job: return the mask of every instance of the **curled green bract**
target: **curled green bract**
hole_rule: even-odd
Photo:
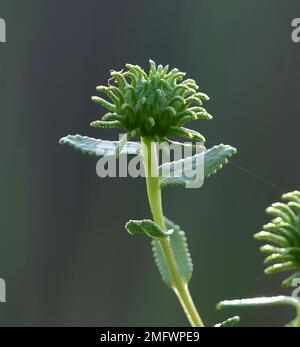
[[[126,64],[127,70],[115,71],[111,71],[111,78],[108,82],[108,86],[98,86],[97,90],[103,92],[110,101],[97,96],[93,96],[92,100],[110,111],[104,115],[101,120],[97,120],[91,123],[91,127],[116,128],[125,128],[128,138],[139,137],[150,137],[158,142],[165,141],[168,136],[176,136],[202,142],[206,139],[199,133],[193,130],[182,127],[188,122],[199,119],[211,119],[212,117],[202,106],[202,101],[210,100],[207,95],[197,91],[198,87],[194,80],[190,79],[183,80],[185,73],[175,68],[170,71],[168,66],[157,65],[150,59],[150,70],[148,75],[143,69],[137,65]]]
[[[278,202],[271,205],[266,211],[274,217],[271,222],[263,226],[263,230],[254,235],[257,240],[264,240],[273,244],[267,244],[261,247],[261,251],[268,255],[264,261],[267,266],[265,270],[266,274],[281,272],[292,270],[300,270],[300,191],[295,191],[283,195],[282,198],[288,201],[287,203]],[[298,271],[283,282],[283,286],[286,287],[292,285],[294,279],[300,278],[300,271]]]

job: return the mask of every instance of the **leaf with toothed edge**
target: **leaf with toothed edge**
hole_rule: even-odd
[[[191,256],[189,252],[186,237],[184,231],[181,230],[179,226],[174,224],[173,222],[166,218],[165,219],[167,230],[172,229],[174,230],[171,236],[169,236],[170,241],[173,251],[176,262],[181,276],[184,282],[188,284],[191,278],[193,270],[193,266]],[[163,252],[159,240],[154,239],[152,242],[152,248],[154,256],[155,261],[157,265],[163,280],[168,286],[173,287],[174,283],[172,276],[170,272]]]
[[[111,156],[115,155],[119,145],[119,141],[112,141],[96,139],[84,136],[78,135],[69,135],[59,140],[59,144],[65,144],[69,146],[83,154],[96,157]],[[141,152],[141,144],[137,142],[132,142],[128,141],[123,147],[120,154],[135,155],[139,155]]]
[[[184,187],[188,185],[186,184],[192,183],[195,179],[196,172],[203,172],[201,173],[204,178],[208,178],[219,170],[227,163],[229,158],[237,152],[235,148],[228,145],[220,144],[209,149],[203,152],[187,158],[177,161],[169,163],[162,164],[159,168],[161,177],[160,180],[160,185],[162,188],[175,186]],[[162,176],[166,172],[170,174],[167,176]],[[177,165],[181,162],[183,165],[184,171],[181,165]],[[177,170],[179,166],[180,171]],[[184,174],[186,175],[182,175],[182,170]]]
[[[152,238],[160,238],[169,236],[173,233],[174,229],[171,229],[167,231],[164,230],[158,225],[151,220],[131,220],[126,223],[125,227],[129,234],[134,235],[146,235]]]

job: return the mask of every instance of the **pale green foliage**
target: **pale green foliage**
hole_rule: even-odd
[[[213,147],[207,150],[202,153],[196,154],[194,156],[185,158],[175,162],[166,163],[160,166],[160,172],[168,172],[171,174],[166,177],[161,177],[161,181],[160,184],[162,188],[171,187],[176,186],[185,187],[187,183],[194,181],[197,170],[203,170],[203,174],[206,179],[215,173],[223,167],[223,165],[227,164],[230,157],[236,153],[236,149],[228,145],[221,144]],[[204,156],[204,161],[198,159],[200,156]],[[184,166],[185,170],[181,170]],[[177,174],[181,172],[181,175]]]
[[[300,269],[300,191],[295,191],[283,195],[282,198],[288,201],[287,203],[274,203],[265,211],[273,217],[270,223],[263,226],[263,230],[255,234],[255,239],[266,241],[276,245],[265,244],[260,250],[268,255],[264,262],[267,266],[264,273],[269,274],[297,269]],[[220,302],[217,306],[218,310],[225,307],[261,306],[272,305],[290,305],[295,307],[297,315],[295,319],[286,325],[292,327],[300,327],[300,302],[297,298],[285,296],[278,296],[274,297],[262,297],[247,299],[228,300]],[[300,279],[300,271],[298,271],[284,281],[282,285],[286,287],[293,284],[293,280]]]
[[[166,237],[172,235],[172,234],[174,230],[172,229],[171,229],[167,231],[164,230],[159,226],[151,220],[129,220],[125,226],[126,230],[132,235],[146,235],[152,238],[157,238]]]
[[[240,317],[238,316],[234,316],[234,317],[226,319],[226,320],[220,323],[214,325],[214,327],[231,327],[235,325],[240,322]]]
[[[76,135],[69,135],[59,140],[59,144],[65,144],[69,146],[82,154],[92,156],[98,157],[109,156],[114,156],[119,145],[119,141],[111,141],[91,138],[86,136]],[[122,149],[121,154],[132,155],[140,155],[141,147],[140,143],[128,141]]]
[[[191,79],[182,79],[186,75],[177,69],[169,71],[168,66],[157,65],[150,59],[150,70],[147,74],[143,69],[136,65],[126,64],[127,71],[112,71],[108,86],[100,86],[96,89],[104,93],[109,100],[93,95],[92,100],[109,111],[102,118],[91,123],[92,127],[111,128],[123,128],[126,134],[118,141],[109,141],[91,138],[79,135],[68,135],[60,140],[60,144],[65,144],[83,154],[98,157],[126,155],[140,155],[147,167],[149,163],[140,143],[127,141],[135,137],[141,137],[143,144],[147,143],[160,142],[174,143],[168,137],[172,136],[185,138],[195,142],[187,144],[175,142],[175,144],[185,147],[199,148],[199,142],[205,142],[204,137],[196,131],[182,127],[188,122],[199,119],[211,119],[212,117],[202,106],[202,102],[209,99],[207,95],[197,91],[198,87],[195,81]],[[171,168],[171,175],[167,177],[152,177],[146,176],[149,200],[154,219],[157,223],[150,220],[130,220],[126,225],[127,231],[132,235],[146,235],[152,238],[152,247],[155,260],[164,282],[174,289],[192,326],[203,326],[202,321],[194,305],[188,290],[188,284],[192,276],[193,266],[185,234],[180,227],[167,219],[163,220],[163,211],[161,201],[161,187],[182,186],[190,181],[186,176],[177,177],[179,172],[175,172],[176,162],[166,164]],[[202,167],[198,166],[197,155],[184,159],[191,164],[192,171],[204,170],[204,177],[208,177],[218,171],[237,150],[233,147],[221,144],[203,152]],[[229,326],[239,321],[236,316],[216,325],[220,326]]]
[[[295,191],[283,195],[282,198],[288,201],[287,203],[282,203],[278,202],[273,204],[266,210],[268,214],[274,217],[271,222],[263,226],[263,230],[254,235],[256,239],[266,241],[276,245],[275,246],[268,244],[261,247],[261,251],[269,256],[263,261],[267,266],[264,273],[269,274],[286,271],[294,270],[300,270],[300,191]],[[283,282],[284,287],[291,285],[293,279],[299,277],[300,273],[298,272]]]
[[[117,141],[110,141],[91,138],[79,135],[68,135],[60,140],[60,144],[65,144],[79,152],[86,155],[98,157],[115,155],[119,142]],[[214,147],[194,156],[182,160],[186,162],[192,161],[191,169],[197,170],[196,164],[198,163],[196,159],[197,155],[204,155],[204,167],[199,167],[199,170],[204,169],[204,177],[208,178],[222,168],[228,161],[231,156],[236,153],[236,149],[228,145],[221,144]],[[188,177],[183,175],[182,176],[178,176],[174,169],[176,162],[169,163],[166,163],[160,166],[160,173],[163,168],[170,166],[170,177],[160,177],[160,184],[162,188],[176,186],[183,186],[188,182],[193,181],[194,177],[190,175]],[[128,141],[123,147],[120,154],[135,155],[141,155],[141,144],[138,142],[134,142]]]
[[[185,74],[176,69],[168,71],[168,66],[157,65],[150,59],[150,70],[148,74],[137,65],[126,64],[128,70],[112,71],[108,86],[99,86],[97,89],[105,94],[111,101],[95,96],[91,99],[108,110],[102,119],[91,123],[92,127],[115,128],[123,128],[126,133],[120,141],[109,141],[91,138],[79,135],[69,135],[61,139],[59,143],[66,144],[82,154],[99,157],[124,154],[129,155],[141,155],[143,146],[138,142],[127,142],[127,138],[140,137],[149,141],[173,143],[167,136],[177,136],[201,142],[205,140],[203,136],[197,132],[183,127],[188,122],[199,119],[212,119],[211,115],[202,107],[202,100],[208,100],[207,95],[198,92],[196,82],[190,79],[183,80]],[[164,282],[176,291],[192,326],[201,326],[202,322],[192,302],[191,296],[187,301],[187,286],[192,276],[193,266],[185,234],[180,227],[169,220],[165,219],[166,228],[160,226],[151,220],[130,220],[126,225],[127,231],[133,235],[146,235],[152,238],[152,247],[155,260]],[[296,191],[282,196],[288,203],[276,203],[266,210],[275,218],[254,236],[258,239],[266,241],[276,245],[264,245],[261,250],[269,255],[264,261],[268,266],[264,272],[271,273],[295,269],[300,269],[300,192]],[[236,148],[221,144],[201,153],[192,155],[182,160],[194,173],[201,169],[205,178],[220,170],[236,152]],[[269,298],[259,298],[225,301],[218,304],[218,308],[244,306],[256,306],[285,304],[294,306],[298,315],[288,326],[300,326],[300,302],[293,297],[278,296]],[[175,186],[185,186],[189,181],[195,179],[190,174],[178,176],[178,161],[163,164],[158,171],[171,173],[166,177],[160,177],[151,182],[152,196],[156,198],[155,203],[160,202],[160,188]],[[219,327],[231,326],[239,322],[239,317],[236,316],[214,326]],[[300,277],[300,272],[296,272],[283,283],[287,286],[291,284],[292,280]],[[157,214],[160,225],[164,225],[162,207],[161,212]],[[197,161],[198,156],[204,156],[203,161]],[[200,143],[187,144],[194,148]],[[176,143],[184,147],[186,144]]]
[[[193,265],[190,253],[188,249],[187,240],[185,234],[178,225],[176,225],[171,221],[169,219],[165,218],[166,225],[168,229],[174,230],[170,237],[170,241],[180,274],[185,283],[189,282],[191,278],[193,270]],[[155,260],[163,280],[167,285],[173,287],[174,285],[174,281],[170,272],[164,255],[160,244],[158,240],[152,240],[152,248]]]
[[[265,297],[245,299],[229,300],[222,301],[217,305],[217,309],[227,308],[234,307],[255,307],[264,306],[271,305],[269,306],[276,305],[289,305],[295,308],[297,316],[293,321],[287,324],[287,326],[296,327],[300,327],[300,301],[296,298],[285,296],[277,296],[275,297]]]

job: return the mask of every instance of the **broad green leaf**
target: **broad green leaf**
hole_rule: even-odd
[[[84,136],[78,135],[69,135],[64,137],[58,142],[62,144],[67,144],[67,145],[84,154],[91,156],[101,157],[106,156],[112,156],[116,154],[116,150],[118,149],[119,141],[112,141],[96,139]],[[120,154],[135,155],[139,155],[141,150],[141,144],[136,142],[127,142],[123,147]]]
[[[231,156],[236,154],[237,152],[236,148],[233,147],[229,145],[219,144],[209,149],[205,152],[204,173],[206,178],[211,176],[211,175],[215,173],[223,167],[223,165],[227,164],[229,159]]]
[[[169,236],[173,233],[173,229],[166,231],[161,228],[155,223],[151,220],[130,220],[125,226],[126,230],[132,235],[145,235],[145,234],[152,238],[160,238]]]
[[[203,152],[181,160],[163,164],[159,168],[161,177],[160,180],[160,184],[162,188],[176,186],[185,187],[189,184],[193,183],[197,177],[207,178],[222,168],[224,164],[228,163],[229,158],[236,153],[236,149],[228,145],[220,144],[209,149]],[[164,178],[165,173],[170,173]]]
[[[174,224],[174,223],[166,218],[165,219],[167,229],[173,229],[174,231],[170,237],[169,237],[178,269],[185,283],[189,283],[192,275],[193,270],[193,266],[191,257],[189,252],[186,238],[185,233],[181,230],[179,226]],[[174,283],[173,279],[168,267],[161,245],[159,241],[154,239],[152,242],[152,248],[155,260],[164,282],[169,286],[173,287]]]
[[[239,323],[240,321],[240,317],[238,316],[234,316],[234,317],[226,319],[226,320],[222,322],[215,325],[213,326],[216,327],[232,327],[234,325]]]

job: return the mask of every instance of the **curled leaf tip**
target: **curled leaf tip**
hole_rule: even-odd
[[[222,322],[215,325],[213,326],[216,327],[231,327],[239,323],[240,321],[240,317],[238,316],[234,316],[234,317],[226,319],[226,320]]]

